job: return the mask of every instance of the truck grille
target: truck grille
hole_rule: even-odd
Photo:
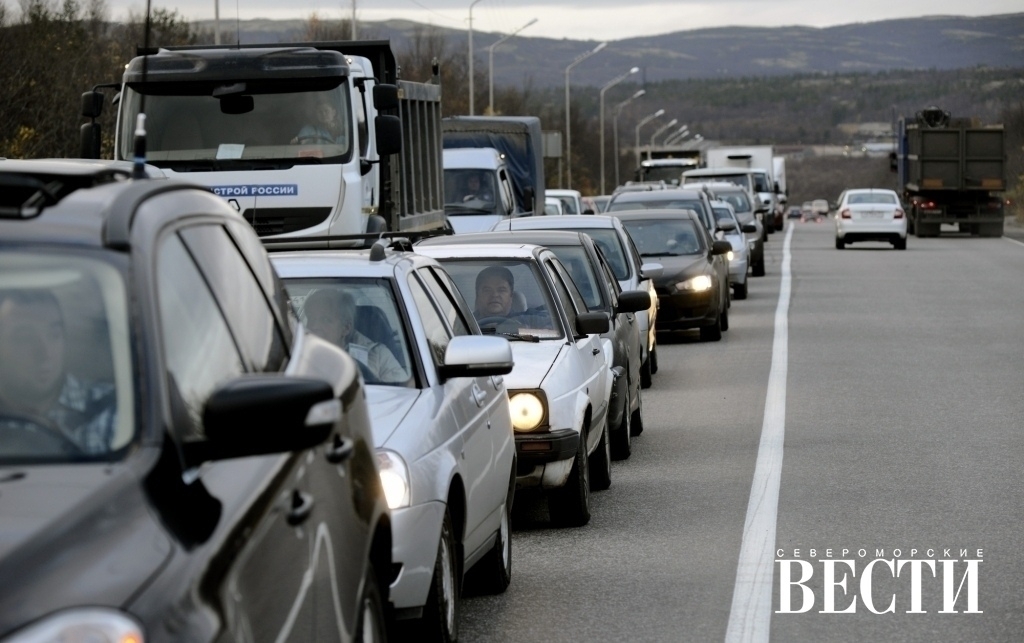
[[[320,224],[327,219],[331,212],[331,207],[308,207],[306,208],[270,208],[246,209],[242,214],[246,221],[250,222],[259,236],[268,236],[298,231]]]

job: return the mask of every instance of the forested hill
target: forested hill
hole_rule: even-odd
[[[630,66],[641,66],[647,81],[696,78],[715,78],[901,70],[958,69],[978,67],[1024,67],[1024,13],[979,17],[938,16],[851,24],[827,28],[795,27],[758,28],[732,27],[678,31],[667,34],[611,41],[603,52],[573,70],[573,83],[581,85],[600,85]],[[564,64],[594,45],[593,41],[525,37],[525,33],[504,43],[496,54],[495,81],[499,84],[531,83],[535,87],[556,86],[564,81]],[[391,38],[397,52],[409,48],[413,40],[426,34],[442,37],[449,52],[465,51],[467,31],[425,25],[402,20],[360,24],[361,37]],[[238,23],[238,33],[243,43],[268,43],[294,40],[305,26],[304,21],[251,20]],[[479,61],[486,61],[486,48],[502,34],[474,32],[474,43]],[[208,29],[213,25],[205,21],[200,26]]]

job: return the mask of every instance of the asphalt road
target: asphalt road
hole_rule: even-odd
[[[595,494],[591,524],[576,530],[549,527],[543,501],[519,498],[513,536],[513,583],[504,596],[468,596],[463,604],[462,636],[465,641],[722,641],[739,613],[759,611],[763,627],[731,630],[742,641],[1020,641],[1024,636],[1024,475],[1024,244],[1012,240],[949,236],[909,241],[906,252],[870,242],[835,250],[831,224],[794,224],[783,350],[776,335],[785,234],[776,232],[766,246],[768,276],[752,280],[749,299],[732,303],[730,329],[720,343],[701,343],[689,332],[659,343],[660,370],[644,396],[646,431],[635,440],[632,458],[614,464],[612,489]],[[772,555],[760,561],[770,573],[760,586],[772,595],[759,609],[744,598],[734,611],[733,596],[763,426],[784,433],[777,504],[758,499],[755,526],[776,523],[767,533]],[[791,613],[781,613],[780,569],[790,567],[794,582],[810,566],[810,579],[788,590]],[[773,360],[786,362],[780,389],[768,396]],[[765,420],[767,399],[782,401],[777,427]],[[831,565],[841,585],[826,592],[825,573]],[[836,611],[853,608],[853,613],[824,613],[830,592]]]

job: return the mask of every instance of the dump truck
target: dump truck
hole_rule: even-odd
[[[430,83],[399,79],[399,69],[388,41],[332,41],[272,45],[190,46],[142,50],[128,63],[121,82],[97,86],[83,96],[82,157],[99,157],[101,128],[96,120],[103,108],[105,89],[118,90],[114,159],[133,160],[139,115],[144,113],[145,160],[169,176],[204,185],[233,205],[262,237],[319,238],[440,229],[448,226],[444,212],[441,137],[441,93],[436,66]],[[341,246],[359,244],[352,240],[337,243]]]
[[[908,232],[920,237],[936,236],[940,234],[942,224],[956,225],[959,232],[986,237],[1002,237],[1004,221],[1003,199],[1000,193],[1006,189],[1005,167],[1006,163],[1003,125],[982,125],[972,118],[952,118],[949,113],[936,107],[930,107],[910,117],[900,118],[897,124],[897,148],[892,157],[892,168],[898,175],[898,186],[908,218]]]

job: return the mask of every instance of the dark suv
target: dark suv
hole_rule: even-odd
[[[341,640],[382,634],[392,569],[389,518],[380,484],[358,368],[344,352],[306,332],[290,311],[284,291],[254,231],[226,202],[203,189],[165,180],[131,180],[125,167],[95,162],[0,160],[0,516],[0,636],[4,641],[97,640],[124,641]]]

